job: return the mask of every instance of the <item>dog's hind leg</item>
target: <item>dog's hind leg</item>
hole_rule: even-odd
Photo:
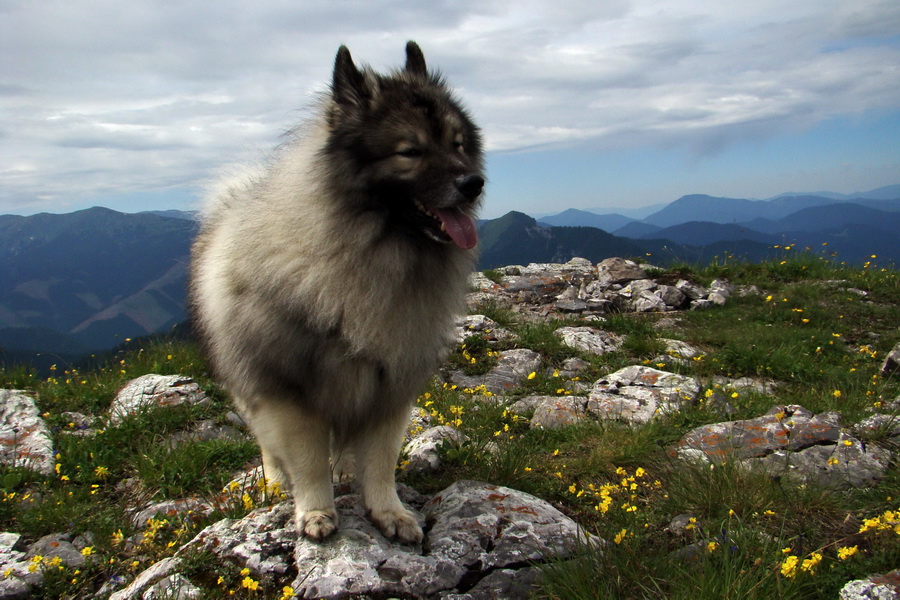
[[[304,410],[294,403],[269,399],[264,402],[255,402],[248,414],[251,428],[263,450],[264,469],[281,482],[294,498],[296,526],[300,534],[314,540],[322,540],[337,529],[337,514],[334,507],[329,459],[330,449],[330,428],[326,422]]]
[[[353,445],[356,462],[356,479],[361,488],[364,502],[368,510],[370,518],[388,538],[395,538],[407,543],[420,543],[423,538],[423,533],[414,514],[403,506],[397,494],[395,480],[395,471],[400,449],[409,420],[409,411],[399,410],[393,415],[369,426],[355,438]]]

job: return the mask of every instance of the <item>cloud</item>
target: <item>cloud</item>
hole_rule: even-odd
[[[0,163],[0,211],[23,210],[23,203],[48,207],[54,200],[106,191],[151,189],[196,184],[224,163],[273,145],[326,86],[337,45],[347,43],[356,59],[382,69],[402,64],[405,39],[418,39],[429,61],[445,73],[478,117],[492,153],[581,146],[604,149],[681,145],[702,156],[740,140],[806,128],[833,116],[900,107],[900,4],[892,0],[827,4],[817,0],[723,3],[710,0],[576,1],[561,5],[544,0],[408,3],[383,0],[350,4],[329,0],[250,3],[237,1],[160,3],[149,0],[72,0],[62,3],[8,2],[0,6],[0,49],[4,63],[0,84]]]

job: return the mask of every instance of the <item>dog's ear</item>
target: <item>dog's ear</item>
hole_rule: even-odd
[[[362,107],[370,95],[364,76],[354,64],[349,51],[346,46],[341,45],[336,55],[332,85],[332,95],[336,103],[346,108]]]
[[[406,53],[407,57],[405,70],[411,74],[423,77],[427,76],[427,69],[423,53],[417,44],[413,41],[408,41],[406,48]]]

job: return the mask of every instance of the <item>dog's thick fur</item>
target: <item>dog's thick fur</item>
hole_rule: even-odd
[[[422,540],[422,531],[413,514],[402,506],[395,489],[394,470],[414,399],[444,359],[452,317],[460,311],[474,259],[475,227],[473,219],[484,184],[481,139],[477,128],[437,75],[428,72],[419,46],[409,42],[405,69],[385,76],[355,66],[345,46],[338,50],[330,93],[321,101],[316,118],[279,150],[265,168],[222,185],[212,199],[193,250],[191,302],[195,326],[216,377],[227,386],[262,447],[266,476],[285,485],[295,498],[297,530],[311,539],[322,540],[338,527],[331,486],[334,467],[342,476],[354,471],[371,519],[387,536],[413,543]]]

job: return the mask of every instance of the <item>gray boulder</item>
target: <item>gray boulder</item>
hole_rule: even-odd
[[[638,264],[632,261],[615,257],[603,260],[597,266],[597,278],[600,283],[607,284],[622,283],[638,279],[646,279],[647,273]]]
[[[634,424],[645,424],[659,414],[666,414],[678,410],[687,403],[694,401],[699,393],[699,384],[692,378],[642,366],[631,366],[620,370],[595,382],[588,399],[587,412],[601,419],[619,420]]]
[[[587,399],[579,396],[566,396],[558,397],[546,396],[536,408],[530,423],[531,427],[550,429],[555,429],[579,423],[585,418]]]
[[[484,375],[469,376],[459,371],[450,374],[451,381],[461,388],[474,389],[482,385],[493,394],[501,394],[515,389],[527,378],[530,373],[535,372],[540,368],[541,358],[539,354],[529,349],[513,349],[500,352],[497,364],[490,371]]]
[[[35,399],[23,391],[17,390],[1,389],[0,394],[0,463],[9,466],[26,467],[47,476],[54,472],[55,458],[50,429],[41,417]]]
[[[890,453],[873,444],[866,444],[842,431],[837,413],[814,414],[799,406],[775,406],[764,415],[753,419],[712,424],[696,428],[681,438],[673,451],[684,460],[716,462],[735,460],[744,467],[762,469],[773,475],[783,476],[797,482],[810,483],[835,489],[873,485],[882,478],[890,460]]]
[[[320,543],[298,538],[293,523],[293,503],[289,501],[255,510],[241,520],[225,519],[206,528],[175,555],[202,550],[210,551],[222,559],[250,569],[256,579],[285,577],[294,562],[299,573],[291,585],[299,598],[344,598],[365,595],[377,597],[456,598],[485,599],[495,597],[526,600],[537,573],[527,565],[571,556],[586,535],[574,522],[547,503],[528,494],[500,486],[470,481],[459,481],[427,501],[413,491],[401,487],[401,496],[428,526],[425,540],[421,546],[404,545],[387,540],[365,516],[361,498],[356,494],[337,495],[335,501],[341,527],[335,535]],[[151,568],[152,574],[142,574],[131,587],[114,595],[114,600],[130,600],[178,572],[180,559],[172,558]],[[464,581],[467,592],[456,589]]]
[[[561,327],[553,333],[561,338],[564,344],[570,347],[587,353],[600,355],[617,351],[623,343],[623,338],[615,334],[589,327]]]
[[[110,408],[110,423],[114,425],[119,423],[127,417],[142,411],[157,407],[176,406],[183,404],[197,404],[208,401],[205,394],[192,378],[178,375],[166,376],[149,374],[130,381],[119,391]]]
[[[404,451],[407,455],[408,461],[407,470],[415,472],[426,472],[439,470],[441,462],[439,449],[444,444],[448,442],[455,444],[461,443],[468,438],[452,427],[444,425],[429,428],[423,431],[416,436],[404,447]]]
[[[839,592],[839,600],[900,600],[900,570],[895,570],[883,575],[873,575],[865,579],[848,582]]]

